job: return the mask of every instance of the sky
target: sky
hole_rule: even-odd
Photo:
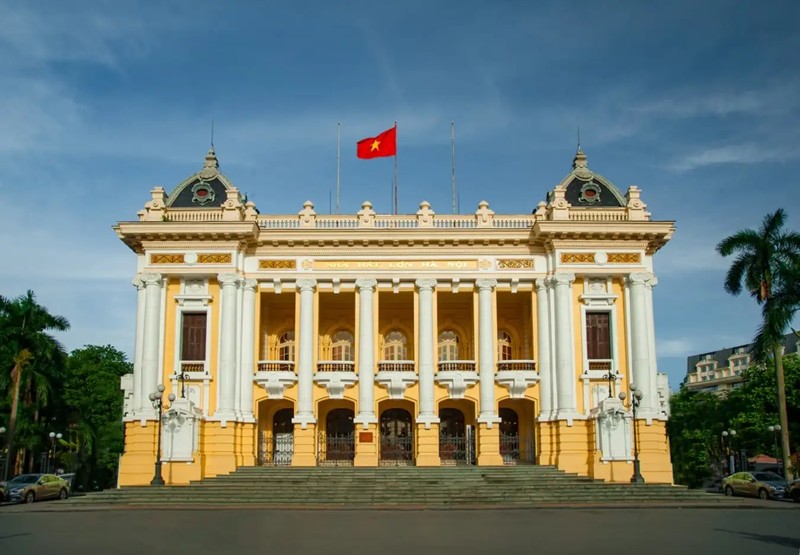
[[[789,228],[800,229],[800,182],[796,172],[800,155],[800,3],[795,1],[551,2],[499,0],[364,2],[72,1],[0,2],[0,191],[0,295],[13,298],[31,288],[50,311],[68,317],[72,329],[58,336],[69,350],[88,344],[110,344],[132,353],[135,311],[135,258],[110,228],[118,221],[133,221],[155,185],[171,188],[201,168],[214,120],[214,142],[223,172],[265,213],[296,213],[309,198],[323,214],[330,211],[336,184],[336,125],[342,123],[341,213],[355,213],[366,199],[381,213],[391,212],[392,159],[362,161],[355,159],[355,142],[398,123],[399,212],[414,213],[423,199],[438,213],[451,213],[450,121],[455,121],[460,212],[471,213],[484,198],[497,213],[529,213],[570,170],[578,127],[590,167],[624,190],[636,183],[654,220],[676,220],[676,236],[656,257],[655,314],[659,370],[668,373],[673,389],[684,379],[687,356],[750,342],[760,314],[749,296],[733,298],[721,288],[729,262],[714,253],[716,242],[739,229],[759,226],[764,215],[782,206],[789,213]]]

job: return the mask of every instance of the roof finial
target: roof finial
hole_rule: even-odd
[[[211,126],[211,139],[210,144],[212,151],[214,147],[214,120],[212,117]]]
[[[572,165],[573,169],[584,169],[588,168],[588,160],[581,147],[580,127],[578,125],[577,130],[577,150]]]
[[[578,124],[577,129],[577,151],[581,151],[581,142],[580,131],[580,127]],[[213,138],[212,140],[212,146],[213,144]]]

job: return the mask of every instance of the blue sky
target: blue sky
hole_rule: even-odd
[[[329,2],[12,2],[0,0],[0,183],[5,201],[0,205],[0,294],[13,297],[33,288],[42,303],[72,321],[72,330],[61,337],[68,348],[107,342],[131,353],[133,340],[135,259],[110,228],[118,220],[133,220],[155,184],[170,189],[201,166],[213,117],[216,149],[224,172],[266,213],[296,213],[309,198],[325,213],[335,186],[336,122],[341,120],[343,150],[341,212],[352,213],[368,198],[379,212],[390,211],[391,160],[356,161],[355,141],[398,123],[400,212],[413,212],[424,199],[438,212],[450,213],[450,120],[456,120],[461,211],[470,213],[484,197],[500,213],[528,213],[569,170],[579,124],[590,167],[624,188],[636,183],[655,219],[677,220],[676,238],[656,257],[656,327],[660,368],[676,387],[685,375],[685,356],[750,341],[759,315],[749,298],[731,298],[721,288],[727,263],[712,250],[718,240],[742,227],[756,227],[766,213],[782,206],[789,211],[791,228],[800,228],[800,185],[796,173],[800,151],[800,5],[796,1],[562,2],[477,1]]]

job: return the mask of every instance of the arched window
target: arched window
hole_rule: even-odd
[[[293,331],[287,331],[281,335],[279,339],[278,350],[279,360],[284,361],[295,361],[295,336]]]
[[[446,330],[439,335],[438,354],[438,361],[450,361],[459,360],[459,339],[457,334],[451,330]]]
[[[498,359],[502,361],[512,360],[512,355],[511,336],[505,331],[501,330],[498,334]]]
[[[350,332],[342,330],[334,334],[332,340],[332,360],[337,361],[353,361],[353,336]]]
[[[405,335],[402,332],[395,330],[387,334],[384,339],[383,354],[383,359],[389,361],[407,360],[407,344]]]

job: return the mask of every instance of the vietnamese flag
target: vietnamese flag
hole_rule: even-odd
[[[397,152],[396,141],[396,126],[395,126],[374,137],[365,138],[357,142],[357,157],[363,159],[368,159],[380,157],[396,156]]]

